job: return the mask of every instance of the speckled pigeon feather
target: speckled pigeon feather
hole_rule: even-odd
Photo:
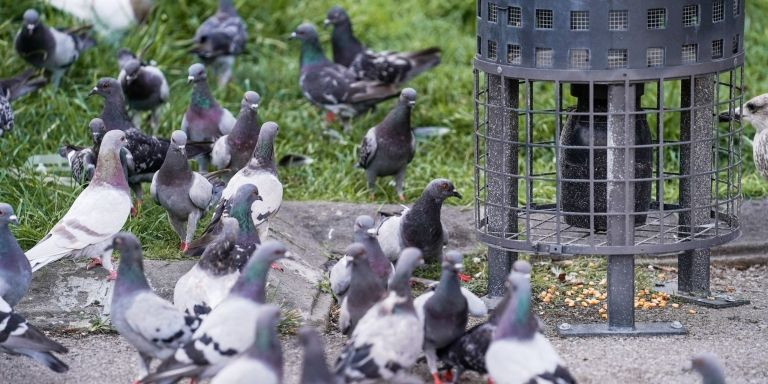
[[[12,355],[24,355],[31,358],[55,372],[62,373],[68,371],[68,366],[52,353],[68,353],[67,348],[45,336],[42,332],[27,322],[27,320],[13,311],[10,305],[0,298],[0,351]]]
[[[96,157],[91,147],[80,147],[68,144],[59,148],[59,153],[63,158],[67,159],[71,172],[72,177],[78,185],[87,185],[92,178],[96,167]]]
[[[19,98],[44,86],[47,82],[45,78],[40,77],[32,78],[36,73],[34,69],[29,69],[17,75],[4,79],[0,79],[0,138],[5,133],[13,129],[14,125],[14,115],[11,102]]]

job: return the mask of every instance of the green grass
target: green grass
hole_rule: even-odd
[[[408,171],[405,195],[413,200],[429,180],[438,177],[451,178],[466,198],[451,204],[471,205],[473,192],[473,150],[472,59],[475,49],[474,2],[454,0],[427,0],[400,2],[381,0],[354,1],[350,0],[277,0],[255,3],[243,0],[234,0],[249,28],[248,53],[238,59],[233,83],[213,92],[222,105],[236,113],[245,90],[256,90],[262,95],[261,117],[280,123],[276,152],[278,157],[290,153],[308,155],[316,160],[312,166],[280,170],[280,176],[285,186],[286,200],[367,201],[367,192],[362,171],[354,167],[357,145],[364,132],[384,116],[393,102],[384,103],[377,111],[354,121],[352,133],[343,134],[346,144],[338,144],[323,134],[323,113],[307,103],[298,90],[298,45],[286,38],[298,24],[306,20],[320,25],[327,9],[336,3],[347,9],[361,38],[374,49],[413,49],[435,45],[443,49],[443,64],[410,83],[420,94],[413,118],[415,126],[449,126],[452,134],[419,145],[416,156]],[[15,104],[17,125],[15,131],[0,139],[0,199],[13,205],[23,222],[15,231],[24,248],[30,247],[61,217],[80,190],[44,182],[40,176],[22,166],[27,157],[34,154],[53,153],[63,143],[88,144],[87,122],[101,112],[101,100],[85,97],[99,77],[117,75],[116,46],[101,44],[87,52],[71,69],[57,92],[49,87]],[[120,45],[137,51],[146,47],[156,37],[145,56],[158,62],[170,82],[172,99],[163,116],[160,134],[165,135],[178,128],[191,91],[185,81],[187,68],[196,60],[186,50],[197,26],[214,11],[215,0],[159,1],[147,24],[127,35]],[[48,25],[75,26],[77,21],[44,5],[41,1],[6,2],[0,8],[0,77],[9,76],[25,69],[25,64],[13,51],[13,38],[20,25],[21,14],[28,7],[38,7]],[[762,66],[768,59],[764,44],[768,21],[768,1],[750,1],[748,7],[746,46],[748,57],[745,80],[747,97],[761,93],[768,89],[768,80]],[[138,221],[131,218],[126,228],[138,235],[153,257],[168,258],[179,257],[176,236],[171,230],[160,207],[148,201]],[[745,147],[744,193],[748,196],[768,196],[768,185],[754,173],[750,148]],[[396,202],[394,190],[385,178],[379,182],[378,197],[389,202]],[[321,39],[328,49],[329,31],[320,31]],[[755,131],[748,126],[745,132],[750,138]]]

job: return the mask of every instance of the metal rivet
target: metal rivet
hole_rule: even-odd
[[[683,327],[682,323],[678,321],[674,321],[671,323],[671,327],[675,329],[682,329]]]
[[[558,326],[559,330],[564,331],[569,330],[571,329],[571,325],[568,323],[562,323]]]

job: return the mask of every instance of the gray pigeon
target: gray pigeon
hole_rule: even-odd
[[[453,382],[458,382],[463,372],[467,370],[471,370],[483,375],[487,373],[485,362],[485,355],[492,341],[494,331],[501,315],[507,307],[511,294],[509,293],[504,296],[490,316],[488,320],[473,327],[462,336],[449,345],[437,351],[438,357],[447,371],[447,377],[453,378]],[[518,260],[513,264],[512,271],[530,279],[532,269],[530,264],[523,260]],[[421,296],[414,301],[415,306],[419,300]]]
[[[15,100],[23,96],[40,88],[46,84],[46,79],[41,77],[33,78],[36,72],[34,69],[29,69],[17,75],[4,79],[0,79],[0,138],[4,133],[13,129],[14,125],[14,115],[11,104]]]
[[[67,31],[48,27],[40,19],[39,13],[33,9],[28,9],[23,16],[23,24],[15,38],[15,49],[21,57],[31,65],[37,68],[44,68],[52,72],[52,84],[57,89],[61,79],[67,68],[73,64],[84,51],[96,43],[88,37],[88,28],[80,28]]]
[[[300,381],[301,384],[335,384],[334,380],[327,366],[323,340],[321,336],[315,329],[308,326],[303,326],[299,331],[299,340],[304,349],[304,356],[302,366],[302,373]]]
[[[0,203],[0,298],[12,308],[16,306],[21,299],[26,295],[32,278],[32,273],[30,264],[9,228],[9,224],[13,224],[18,225],[18,219],[10,205],[5,203]]]
[[[125,232],[115,235],[112,246],[120,253],[119,269],[113,292],[110,318],[113,326],[124,338],[136,348],[139,355],[139,370],[138,379],[148,374],[152,359],[167,359],[181,346],[188,341],[201,321],[194,317],[186,315],[167,301],[156,295],[149,285],[144,272],[142,251],[140,243],[134,235]]]
[[[350,119],[375,107],[379,103],[396,96],[400,93],[393,84],[384,84],[377,81],[357,80],[354,74],[345,67],[327,60],[320,45],[315,27],[310,24],[301,24],[290,36],[301,41],[300,71],[299,84],[303,95],[313,104],[328,111],[328,120],[332,121],[335,115],[340,117],[345,124],[345,129],[349,128],[347,124]]]
[[[353,243],[346,248],[345,255],[348,264],[351,264],[351,279],[349,287],[341,302],[339,318],[339,328],[342,334],[348,335],[352,333],[360,319],[365,315],[368,310],[385,296],[387,287],[386,284],[382,283],[373,272],[367,259],[365,248],[361,243]]]
[[[421,342],[424,337],[424,330],[415,312],[411,296],[410,279],[414,270],[422,261],[421,252],[414,248],[406,248],[399,258],[388,295],[381,301],[372,307],[359,322],[336,362],[335,373],[338,382],[368,382],[373,380],[382,379],[390,382],[401,377],[406,371],[415,364],[422,351]]]
[[[252,220],[259,233],[259,238],[263,241],[268,238],[268,220],[278,212],[283,200],[283,186],[278,177],[274,161],[274,143],[278,130],[278,125],[273,122],[266,122],[261,127],[258,141],[251,158],[246,166],[238,171],[229,181],[222,193],[222,204],[229,200],[241,186],[248,184],[256,186],[262,199],[254,202],[252,206]]]
[[[243,53],[247,37],[247,28],[245,22],[238,14],[231,0],[219,0],[218,12],[207,19],[197,30],[194,38],[195,46],[192,51],[207,65],[211,66],[219,75],[219,86],[223,87],[228,83],[232,75],[232,68],[236,56]]]
[[[380,282],[382,286],[387,287],[390,279],[394,272],[394,267],[384,254],[375,236],[374,221],[370,216],[362,215],[357,217],[354,226],[354,242],[363,244],[368,262],[373,273]],[[342,257],[333,266],[330,273],[331,290],[339,302],[341,302],[349,287],[351,281],[352,271],[352,266],[348,261],[348,257]]]
[[[254,344],[228,364],[211,380],[211,384],[252,384],[256,377],[259,384],[279,384],[283,382],[283,352],[277,332],[280,312],[278,307],[273,305],[267,305],[261,312],[256,323],[256,334]]]
[[[177,130],[173,132],[170,145],[164,162],[160,169],[154,174],[150,189],[152,197],[166,210],[170,224],[181,240],[180,249],[186,251],[195,234],[198,221],[212,204],[213,200],[213,184],[203,176],[190,170],[185,150],[187,138],[185,132]]]
[[[241,108],[236,122],[231,132],[217,139],[214,145],[211,157],[212,163],[217,170],[229,169],[228,178],[247,165],[252,156],[258,140],[260,129],[260,125],[258,113],[260,98],[259,94],[253,91],[249,91],[244,94],[241,104]]]
[[[0,298],[0,351],[12,355],[24,355],[33,359],[52,370],[56,372],[61,373],[68,371],[68,366],[52,353],[68,353],[67,348],[45,336],[42,332],[27,322],[27,320],[20,315],[14,312],[10,305]]]
[[[120,71],[118,77],[125,99],[129,107],[137,112],[134,117],[134,125],[139,127],[140,116],[138,112],[151,111],[150,123],[154,133],[159,126],[159,108],[169,100],[169,86],[163,73],[155,64],[142,62],[131,52],[122,48],[117,54]]]
[[[116,130],[127,131],[135,127],[127,111],[126,101],[119,80],[112,78],[106,77],[99,79],[96,86],[89,92],[88,96],[98,95],[104,98],[104,102],[100,118],[103,121],[107,131]]]
[[[189,67],[188,74],[188,83],[194,84],[189,106],[182,120],[181,128],[187,135],[191,141],[208,142],[215,142],[218,138],[231,132],[236,122],[235,118],[232,113],[218,104],[211,93],[207,81],[206,68],[201,64],[197,63]],[[208,172],[209,154],[197,158],[199,172]]]
[[[379,242],[386,256],[391,260],[395,260],[403,248],[410,247],[417,247],[423,252],[425,261],[430,263],[439,261],[443,247],[447,242],[447,236],[441,222],[441,208],[444,200],[450,197],[462,198],[461,194],[455,190],[453,183],[446,179],[436,179],[430,182],[410,209],[406,208],[401,215],[388,217],[380,223],[377,231]]]
[[[723,365],[719,360],[717,356],[711,353],[702,353],[693,357],[691,361],[692,363],[692,369],[696,371],[701,375],[703,384],[724,384],[726,383]]]
[[[231,209],[229,215],[217,218],[222,227],[215,240],[206,246],[201,258],[195,266],[177,281],[174,291],[174,304],[189,313],[202,316],[206,314],[224,300],[239,277],[242,269],[250,259],[259,242],[255,229],[250,220],[250,204],[259,197],[255,186],[248,185],[241,188],[236,195],[235,204]]]
[[[401,201],[405,201],[403,190],[403,183],[407,166],[411,161],[415,153],[416,140],[411,129],[411,111],[416,101],[416,91],[411,88],[407,88],[402,91],[398,102],[381,123],[369,129],[363,139],[358,151],[358,165],[365,170],[371,199],[374,199],[375,184],[377,177],[394,176],[396,184],[396,191]]]
[[[493,340],[485,355],[485,361],[490,378],[497,384],[537,383],[552,383],[563,384],[576,382],[551,344],[544,335],[540,332],[538,320],[531,310],[531,290],[530,277],[519,273],[512,272],[509,277],[510,291],[511,298],[500,318],[493,334]]]
[[[83,256],[92,258],[92,265],[101,264],[110,272],[108,279],[114,279],[116,275],[111,259],[111,248],[112,238],[119,232],[127,220],[131,209],[130,193],[120,160],[120,150],[125,144],[125,133],[121,131],[110,131],[104,136],[99,153],[99,159],[92,181],[79,195],[68,211],[53,227],[44,238],[26,253],[34,272],[48,264],[68,256],[78,257]]]
[[[425,330],[424,351],[427,359],[427,363],[435,384],[439,384],[443,382],[438,374],[438,363],[437,350],[447,346],[464,334],[468,319],[468,306],[467,301],[462,294],[458,275],[463,269],[463,256],[454,250],[443,255],[441,276],[439,284],[432,294],[420,305],[413,303],[422,322]]]
[[[355,73],[358,79],[374,80],[389,84],[397,84],[405,82],[422,73],[438,65],[441,59],[441,53],[440,48],[434,47],[412,52],[397,52],[391,51],[375,52],[366,48],[354,35],[350,19],[345,10],[338,6],[334,6],[328,12],[324,22],[324,26],[333,25],[333,30],[331,38],[334,62],[349,68]]]
[[[256,340],[256,329],[255,325],[262,313],[269,310],[270,306],[265,304],[267,275],[273,262],[285,256],[286,247],[277,241],[267,241],[260,246],[246,266],[227,298],[223,301],[206,317],[189,342],[179,348],[173,356],[162,363],[155,372],[142,379],[140,383],[165,383],[174,382],[186,376],[199,379],[213,377],[239,354],[248,349]]]

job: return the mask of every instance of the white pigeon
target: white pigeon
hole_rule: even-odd
[[[283,197],[283,186],[278,178],[274,161],[274,145],[275,137],[278,131],[278,125],[273,122],[266,122],[261,127],[258,140],[251,159],[247,166],[238,171],[229,181],[222,193],[222,200],[219,204],[225,204],[236,192],[240,187],[246,184],[251,184],[256,186],[262,199],[254,202],[251,208],[253,223],[257,228],[261,242],[268,238],[268,219],[277,213],[282,203]]]
[[[142,22],[149,14],[155,0],[47,0],[48,3],[55,8],[68,13],[77,18],[91,23],[99,33],[113,41],[129,29]]]
[[[68,211],[53,227],[48,234],[26,253],[34,272],[49,264],[65,257],[88,257],[92,259],[89,268],[101,264],[110,272],[108,279],[112,280],[117,276],[111,258],[111,245],[113,237],[121,230],[130,215],[131,205],[130,191],[124,173],[120,158],[120,150],[126,143],[125,133],[117,130],[107,132],[102,141],[96,169],[90,184],[81,192]]]

